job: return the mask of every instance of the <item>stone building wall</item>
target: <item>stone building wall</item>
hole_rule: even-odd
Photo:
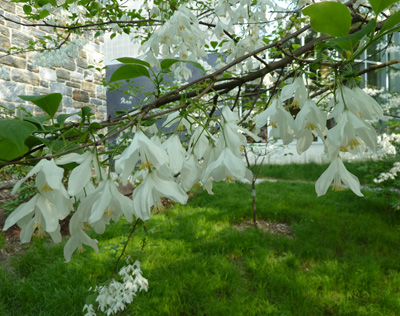
[[[63,97],[61,112],[68,114],[78,112],[82,106],[90,106],[95,114],[97,120],[105,120],[107,113],[106,90],[101,84],[102,74],[96,70],[88,68],[88,64],[98,67],[103,59],[103,38],[86,37],[87,43],[76,59],[70,58],[66,59],[63,67],[57,67],[47,68],[35,65],[33,58],[35,52],[29,52],[7,55],[7,51],[12,47],[25,48],[29,46],[29,41],[41,39],[45,36],[54,35],[53,30],[47,27],[27,27],[6,20],[0,16],[0,67],[3,71],[3,79],[0,79],[0,105],[12,108],[22,105],[35,115],[42,115],[41,109],[28,102],[21,100],[17,95],[42,95],[52,93],[61,93]],[[19,5],[4,0],[0,0],[0,14],[14,21],[30,23],[22,19],[23,11]]]

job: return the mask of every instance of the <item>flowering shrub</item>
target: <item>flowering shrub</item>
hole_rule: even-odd
[[[35,177],[36,194],[28,201],[18,206],[5,221],[5,230],[15,224],[21,227],[21,242],[29,242],[36,230],[38,235],[49,235],[55,243],[61,242],[60,221],[70,215],[70,236],[64,247],[64,255],[67,262],[71,260],[74,252],[83,252],[85,244],[98,252],[97,240],[90,237],[85,231],[89,227],[101,235],[111,220],[117,221],[124,216],[128,222],[146,221],[154,210],[162,206],[161,197],[183,204],[188,200],[188,191],[196,184],[212,194],[213,182],[251,180],[253,176],[244,161],[243,152],[249,136],[258,143],[260,129],[267,127],[269,139],[281,139],[284,145],[296,141],[297,152],[301,154],[309,149],[315,137],[319,137],[325,146],[322,154],[332,163],[317,181],[315,188],[318,196],[324,195],[333,183],[333,190],[343,190],[343,182],[358,196],[363,196],[358,179],[346,170],[342,160],[343,154],[354,155],[377,151],[377,134],[372,122],[386,119],[382,108],[376,100],[358,87],[359,75],[400,62],[395,59],[358,72],[354,61],[372,46],[399,30],[398,2],[377,0],[340,2],[324,1],[311,4],[307,1],[283,3],[266,0],[210,0],[198,2],[184,1],[148,1],[140,8],[124,8],[117,0],[95,1],[78,0],[72,1],[29,2],[17,0],[22,3],[26,19],[36,23],[15,22],[27,26],[54,27],[55,37],[30,43],[29,50],[39,51],[34,57],[37,64],[52,67],[77,54],[86,42],[78,39],[86,30],[95,32],[96,38],[108,30],[113,38],[117,33],[126,33],[140,45],[140,56],[119,58],[121,65],[112,75],[107,84],[115,87],[126,81],[142,77],[147,78],[154,84],[155,92],[148,94],[142,102],[132,102],[135,96],[124,96],[124,103],[135,105],[104,122],[93,121],[92,109],[84,107],[74,114],[76,121],[70,120],[70,114],[58,114],[63,95],[57,93],[41,96],[19,96],[42,109],[45,115],[35,119],[18,111],[17,118],[0,119],[0,167],[16,164],[31,164],[32,168],[27,175],[15,184],[14,194],[29,177]],[[139,289],[147,289],[147,281],[143,279],[138,262],[122,271],[123,283],[113,280],[109,285],[96,287],[98,309],[109,314],[123,310]],[[122,184],[135,183],[131,199],[120,193],[115,173]],[[188,82],[192,74],[188,64],[200,70],[202,77]],[[218,54],[216,63],[209,62],[206,56],[211,53]],[[89,315],[94,313],[94,305],[89,304],[84,308]],[[311,30],[320,35],[306,42]],[[0,77],[7,80],[8,73],[2,67]],[[173,78],[171,84],[165,83],[168,76]],[[19,53],[12,48],[6,54]],[[1,19],[10,20],[6,15],[0,14]],[[294,43],[298,38],[302,44]]]

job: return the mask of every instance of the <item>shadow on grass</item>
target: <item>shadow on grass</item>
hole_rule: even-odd
[[[267,233],[250,228],[240,232],[233,228],[234,224],[251,218],[251,194],[236,184],[216,184],[214,188],[215,196],[200,192],[185,206],[174,206],[163,214],[155,215],[146,223],[147,233],[140,227],[127,250],[128,254],[141,261],[144,277],[149,279],[149,293],[139,293],[133,304],[122,315],[347,315],[400,315],[400,257],[399,214],[385,211],[382,201],[371,192],[365,192],[366,198],[360,199],[350,192],[328,193],[326,197],[316,198],[313,185],[300,183],[261,183],[257,189],[257,206],[259,218],[288,223],[295,232],[295,239]],[[63,264],[62,245],[51,246],[42,240],[35,241],[33,248],[12,263],[13,272],[0,268],[0,315],[81,315],[88,288],[105,281],[111,276],[116,253],[130,231],[130,225],[123,221],[111,225],[104,235],[96,236],[100,241],[100,248],[109,249],[99,256],[90,250],[79,256],[75,255],[71,263]],[[144,252],[140,251],[144,237],[146,241]]]

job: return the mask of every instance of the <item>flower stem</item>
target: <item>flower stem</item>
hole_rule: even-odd
[[[113,271],[112,277],[113,279],[116,272],[118,265],[119,262],[125,253],[127,246],[133,234],[136,229],[138,223],[140,219],[138,218],[134,224],[129,236],[128,237],[127,241],[123,248],[121,253],[116,262]]]

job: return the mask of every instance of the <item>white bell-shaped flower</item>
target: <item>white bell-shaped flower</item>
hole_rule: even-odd
[[[13,196],[17,192],[23,182],[27,180],[30,177],[34,175],[40,175],[44,180],[43,185],[38,187],[39,191],[44,192],[52,191],[61,189],[62,185],[63,174],[64,170],[56,165],[53,158],[50,160],[42,159],[35,167],[31,169],[29,173],[23,178],[18,181],[15,185],[11,193]]]
[[[282,102],[292,97],[293,97],[293,103],[301,108],[304,104],[308,98],[308,92],[303,80],[301,77],[297,77],[292,83],[287,85],[283,87],[281,95],[281,98]]]
[[[376,152],[377,140],[377,135],[375,129],[369,124],[362,120],[351,112],[346,110],[341,117],[337,125],[331,129],[327,133],[327,137],[330,143],[338,147],[340,151],[347,152],[347,151],[355,154],[363,152],[363,144],[369,147],[372,151]]]
[[[296,127],[297,131],[297,141],[296,145],[297,151],[299,155],[305,151],[311,146],[314,136],[318,136],[322,139],[326,134],[327,130],[326,123],[326,113],[319,109],[314,102],[309,98],[304,104],[302,108],[296,117],[295,122]]]
[[[209,164],[205,170],[202,178],[202,182],[206,183],[211,176],[215,182],[223,181],[230,182],[236,180],[241,180],[245,178],[248,174],[245,163],[242,159],[237,157],[228,146],[222,150],[222,151],[218,158],[214,161]]]
[[[81,155],[74,153],[68,154],[57,159],[56,162],[58,165],[62,165],[75,162],[79,164],[79,166],[75,167],[72,171],[69,177],[68,184],[68,192],[71,196],[75,196],[80,195],[86,186],[90,183],[93,167],[95,172],[102,177],[106,177],[103,169],[99,167],[96,155],[88,151]]]
[[[131,174],[139,160],[141,161],[141,167],[147,169],[153,166],[157,168],[167,163],[168,163],[168,156],[164,149],[158,146],[145,135],[142,131],[138,131],[135,135],[131,143],[122,153],[115,163],[115,169],[118,174],[120,174],[122,181],[125,186],[128,178]]]
[[[358,87],[354,87],[352,90],[353,94],[353,98],[347,102],[347,106],[353,113],[361,118],[368,120],[375,120],[384,118],[382,108],[377,101],[367,94],[361,89]]]
[[[320,177],[317,181],[315,185],[315,189],[318,196],[325,195],[330,185],[333,183],[333,190],[339,191],[343,189],[342,182],[350,188],[355,194],[359,196],[363,196],[360,190],[360,183],[357,177],[347,171],[341,159],[339,157],[332,161],[332,162],[328,168]]]
[[[176,174],[180,172],[184,163],[185,156],[186,152],[182,145],[178,135],[174,134],[165,141],[162,143],[161,147],[167,152],[169,160],[169,166],[171,170],[174,174]]]
[[[188,196],[176,182],[172,180],[172,175],[166,166],[150,171],[145,175],[142,183],[134,189],[132,197],[133,205],[135,215],[144,221],[150,218],[151,207],[162,207],[160,198],[165,197],[182,204],[186,204]]]
[[[181,170],[179,178],[180,184],[182,189],[186,192],[191,189],[194,185],[200,181],[201,171],[201,169],[197,159],[192,153],[191,155],[185,159]]]
[[[33,233],[37,228],[39,236],[43,236],[46,231],[51,237],[55,243],[61,242],[61,238],[59,220],[62,220],[67,217],[72,209],[72,204],[69,198],[67,197],[59,191],[53,191],[51,201],[48,197],[41,193],[36,194],[32,199],[27,202],[22,204],[7,217],[3,230],[6,230],[13,225],[17,223],[22,230],[20,236],[21,242],[23,243],[30,242]]]
[[[119,192],[115,184],[112,179],[107,179],[101,182],[95,190],[80,202],[77,212],[81,212],[84,214],[89,214],[87,220],[90,225],[102,219],[105,213],[116,221],[123,214],[128,222],[132,222],[133,211],[131,203],[131,200]]]
[[[83,216],[82,212],[76,211],[70,220],[70,232],[71,236],[67,242],[64,247],[64,257],[67,263],[70,261],[73,253],[77,248],[79,253],[84,251],[83,244],[87,245],[94,249],[97,253],[99,252],[97,244],[97,240],[91,239],[84,231],[84,224],[86,221],[86,216]]]
[[[272,103],[265,111],[259,114],[256,118],[256,127],[260,128],[266,125],[269,117],[269,124],[268,126],[272,127],[270,135],[275,138],[279,138],[282,139],[284,145],[288,144],[294,139],[294,135],[295,127],[294,120],[292,116],[289,112],[285,110],[280,99],[275,99]]]

